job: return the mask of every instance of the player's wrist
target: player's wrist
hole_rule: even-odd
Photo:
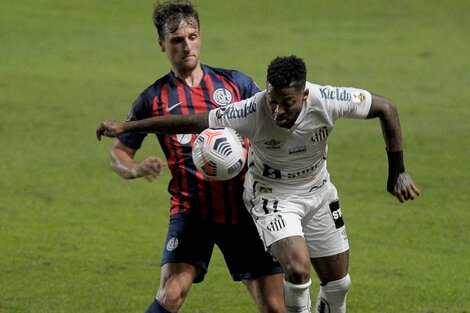
[[[138,165],[134,166],[131,170],[130,168],[130,172],[131,178],[138,178],[140,177],[137,171],[138,169]]]
[[[387,150],[388,166],[388,172],[387,191],[393,194],[393,191],[398,177],[401,173],[405,172],[405,170],[403,158],[403,152],[402,150],[398,151],[392,151],[392,152]]]
[[[133,125],[132,121],[127,121],[122,124],[122,132],[124,133],[129,132],[133,130]]]

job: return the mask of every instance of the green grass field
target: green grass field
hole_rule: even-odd
[[[384,146],[378,121],[339,121],[330,141],[329,166],[333,181],[338,187],[351,245],[351,274],[353,283],[348,300],[348,313],[457,313],[470,312],[470,242],[469,238],[470,144],[470,88],[470,26],[468,1],[405,0],[380,1],[244,0],[234,1],[196,0],[201,16],[203,41],[202,62],[215,66],[239,69],[251,75],[263,87],[267,64],[274,56],[293,54],[303,57],[308,65],[309,80],[322,84],[362,87],[395,100],[400,111],[404,140],[406,167],[422,190],[422,196],[414,202],[401,204],[385,192],[387,170]],[[22,0],[0,2],[0,112],[2,120],[0,126],[0,312],[127,312],[144,312],[154,295],[159,278],[159,262],[168,220],[167,172],[156,182],[122,180],[109,169],[108,162],[112,140],[96,141],[94,129],[105,118],[124,119],[129,107],[139,92],[170,69],[166,57],[157,50],[151,16],[154,1],[93,1]],[[247,313],[256,311],[243,286],[232,281],[217,250],[205,282],[193,287],[181,313]],[[156,141],[150,136],[137,156],[162,155]],[[311,296],[316,297],[319,282],[314,280]]]

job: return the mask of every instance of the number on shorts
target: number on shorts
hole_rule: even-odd
[[[278,200],[271,200],[263,198],[262,197],[263,203],[262,207],[265,213],[266,214],[270,214],[268,213],[273,212],[275,213],[279,211],[277,210],[278,204]]]

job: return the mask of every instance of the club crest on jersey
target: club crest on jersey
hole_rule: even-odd
[[[213,101],[217,104],[222,107],[227,105],[231,103],[233,98],[232,94],[228,89],[224,88],[219,88],[215,90],[212,95]]]
[[[315,129],[314,128],[313,133],[311,139],[314,143],[326,140],[329,134],[329,131],[327,127],[323,127]]]

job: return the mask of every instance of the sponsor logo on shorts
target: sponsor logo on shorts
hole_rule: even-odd
[[[286,225],[286,224],[281,215],[277,215],[271,222],[270,221],[267,227],[268,231],[274,232],[283,229]]]
[[[168,242],[166,246],[166,248],[168,251],[172,251],[176,249],[178,246],[179,242],[177,238],[176,237],[172,237],[174,238],[171,238]]]
[[[330,203],[329,207],[334,220],[336,229],[338,229],[344,226],[344,222],[342,217],[342,213],[339,205],[339,201],[335,201],[335,202]]]

